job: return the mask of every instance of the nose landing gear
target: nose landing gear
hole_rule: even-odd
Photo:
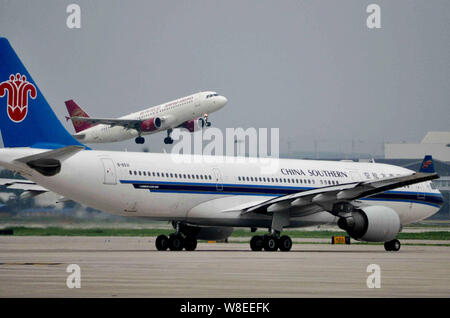
[[[203,120],[202,118],[203,122],[202,127],[207,126],[205,127],[209,127],[211,126],[211,122],[208,121],[208,115],[206,112],[203,116]]]

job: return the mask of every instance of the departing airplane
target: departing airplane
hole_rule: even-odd
[[[227,99],[213,91],[206,91],[184,97],[153,107],[117,118],[90,118],[85,111],[72,100],[65,101],[65,103],[70,117],[66,117],[67,120],[71,119],[76,132],[73,136],[78,140],[85,143],[102,143],[122,141],[127,139],[134,138],[137,144],[143,144],[146,140],[141,136],[151,134],[167,130],[167,136],[164,140],[164,144],[172,144],[171,132],[175,128],[185,128],[192,132],[200,128],[211,124],[208,120],[208,114],[219,110],[227,104]]]
[[[157,250],[195,250],[198,239],[217,239],[229,237],[234,227],[266,228],[270,231],[264,236],[254,235],[249,243],[252,250],[289,251],[293,245],[289,236],[281,234],[284,229],[331,223],[336,224],[354,238],[361,241],[383,242],[387,251],[399,251],[400,243],[396,238],[403,225],[429,217],[438,211],[443,202],[441,193],[432,187],[430,180],[437,179],[430,156],[425,158],[420,173],[401,167],[375,163],[279,159],[279,170],[270,174],[263,174],[258,162],[225,160],[208,162],[197,156],[90,150],[67,132],[50,107],[7,40],[0,37],[0,81],[0,108],[8,110],[0,116],[0,127],[5,148],[0,149],[0,165],[21,175],[39,186],[36,191],[47,189],[71,200],[114,214],[135,217],[147,217],[156,220],[172,221],[175,231],[171,236],[159,235],[156,240]],[[196,159],[187,164],[179,164],[176,159]]]

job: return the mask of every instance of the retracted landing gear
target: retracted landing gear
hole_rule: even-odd
[[[137,144],[144,144],[145,140],[142,136],[139,136],[135,138],[136,145]]]
[[[194,251],[197,246],[197,240],[194,236],[190,235],[183,235],[179,229],[179,225],[177,222],[176,227],[176,232],[169,235],[169,238],[165,235],[159,235],[157,238],[155,244],[158,251],[164,251],[168,249],[171,251],[180,251],[184,249],[187,251]]]
[[[167,144],[173,144],[173,139],[171,137],[172,129],[168,129],[167,132],[167,136],[168,137],[164,138],[164,143]]]
[[[391,241],[389,241],[384,243],[384,247],[386,251],[399,251],[401,247],[401,244],[399,240],[395,239]]]

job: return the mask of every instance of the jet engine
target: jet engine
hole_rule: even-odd
[[[141,131],[146,132],[148,132],[156,130],[160,128],[161,126],[161,120],[159,117],[155,117],[144,121],[141,123]]]
[[[201,118],[197,118],[185,122],[180,125],[180,127],[186,128],[189,132],[194,132],[200,130],[204,125],[203,119]]]
[[[401,230],[401,225],[399,216],[393,209],[383,206],[368,206],[352,212],[351,211],[352,217],[341,217],[338,221],[338,226],[349,234],[353,239],[370,242],[385,242],[393,240]]]
[[[176,118],[172,115],[168,115],[160,117],[161,123],[161,129],[166,129],[173,128],[176,122]]]

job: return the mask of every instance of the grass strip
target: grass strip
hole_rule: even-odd
[[[8,227],[3,230],[12,230],[15,236],[135,236],[139,237],[146,236],[156,236],[162,234],[168,235],[174,230],[160,229],[138,229],[116,228],[88,228],[90,229],[76,228],[48,227],[43,228],[27,227]],[[428,232],[408,233],[399,233],[397,239],[438,240],[450,240],[450,231],[426,231]],[[345,235],[345,232],[335,231],[311,231],[290,230],[282,232],[283,235],[288,235],[292,238],[330,238],[334,235]],[[252,233],[248,230],[238,229],[232,233],[231,237],[250,237],[254,235],[261,235],[268,233],[265,231],[259,231]]]

